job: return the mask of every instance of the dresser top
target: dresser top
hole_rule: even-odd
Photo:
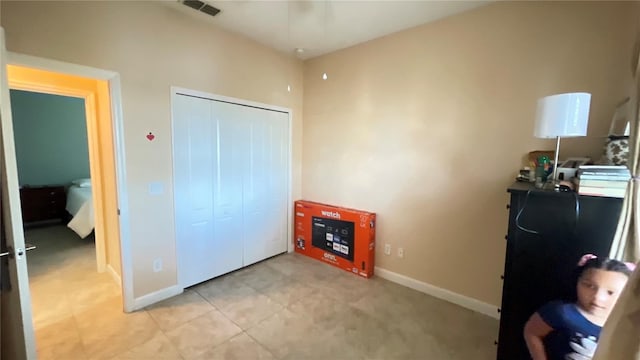
[[[516,181],[511,185],[507,188],[507,192],[526,192],[530,190],[533,191],[549,191],[553,192],[553,190],[549,190],[537,189],[532,182],[524,182]]]
[[[42,189],[59,188],[63,188],[66,186],[64,185],[34,185],[36,186],[28,185],[23,185],[19,187],[21,188],[19,189]]]
[[[536,188],[534,183],[526,182],[520,182],[516,181],[511,185],[507,188],[507,192],[513,194],[524,193],[539,194],[544,196],[559,197],[570,197],[574,198],[577,192],[571,191],[566,192],[564,191],[557,191],[553,189],[540,189]],[[619,201],[621,202],[625,199],[614,197],[593,196],[587,195],[577,195],[580,200],[587,199],[595,201]]]
[[[538,194],[542,194],[550,196],[569,196],[573,197],[575,193],[574,191],[557,191],[552,188],[539,189],[535,187],[535,183],[527,182],[521,182],[517,181],[507,188],[507,192],[512,193],[529,192]],[[580,195],[580,197],[584,197],[586,195]]]

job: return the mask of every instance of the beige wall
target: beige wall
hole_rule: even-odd
[[[500,303],[507,223],[507,187],[513,180],[527,152],[538,149],[553,149],[556,142],[534,139],[533,128],[536,100],[540,97],[562,92],[587,91],[593,94],[588,138],[564,140],[560,156],[599,156],[615,104],[625,97],[630,77],[630,52],[633,24],[632,3],[574,2],[569,3],[501,2],[305,62],[304,77],[303,198],[378,212],[378,222],[376,263],[379,267],[495,305]],[[393,256],[385,256],[382,251],[384,242],[393,245]],[[404,259],[395,256],[397,247],[404,247]],[[330,78],[326,82],[320,79],[325,70]]]
[[[126,155],[126,171],[129,202],[131,249],[134,266],[134,296],[138,297],[177,284],[173,215],[170,86],[177,86],[291,108],[293,112],[293,197],[300,198],[302,116],[302,63],[296,59],[266,48],[247,39],[225,32],[164,5],[148,2],[2,2],[2,24],[6,32],[7,47],[10,51],[116,71],[121,77]],[[164,184],[165,194],[153,197],[147,193],[149,183],[158,181]],[[163,259],[164,272],[152,272],[152,261],[159,257]],[[149,142],[145,137],[151,131],[157,136],[153,142]],[[287,92],[287,84],[292,84],[293,92]]]

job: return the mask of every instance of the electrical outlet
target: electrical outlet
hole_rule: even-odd
[[[389,244],[385,244],[384,249],[385,256],[386,255],[390,255],[391,253],[391,245]]]
[[[403,248],[399,247],[397,250],[397,255],[399,258],[403,258],[404,254],[404,252]]]
[[[160,258],[156,258],[153,262],[153,270],[154,272],[158,272],[162,271],[162,259]]]

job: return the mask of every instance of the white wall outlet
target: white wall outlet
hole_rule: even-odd
[[[391,245],[389,244],[385,244],[384,249],[385,256],[386,255],[390,255],[391,253]]]
[[[403,258],[404,254],[404,252],[403,248],[399,247],[397,250],[397,255],[399,258]]]
[[[162,271],[162,259],[160,258],[156,258],[153,262],[153,270],[154,272],[158,272]]]

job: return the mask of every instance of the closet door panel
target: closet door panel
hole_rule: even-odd
[[[213,170],[211,166],[212,153],[215,139],[211,121],[211,106],[209,101],[177,94],[174,98],[174,127],[173,131],[174,151],[174,201],[175,207],[178,278],[179,284],[184,287],[190,286],[213,276],[216,272],[215,265],[209,256],[214,250],[212,240],[214,236],[213,221],[213,192],[210,185],[213,180]]]
[[[269,174],[270,182],[270,191],[269,191],[271,206],[275,214],[273,221],[275,227],[274,231],[275,235],[271,238],[271,242],[266,245],[272,254],[287,252],[287,246],[288,236],[287,227],[287,221],[289,206],[288,200],[289,178],[289,114],[278,112],[270,112],[268,122],[271,126],[270,133],[270,154],[271,170]]]
[[[243,266],[243,246],[242,242],[243,222],[242,201],[243,193],[242,180],[243,142],[242,127],[240,123],[236,121],[238,114],[237,105],[213,101],[210,101],[212,108],[212,121],[216,129],[216,148],[213,152],[213,158],[214,178],[212,184],[213,192],[214,244],[215,258],[218,262],[217,271],[219,275],[235,270]]]
[[[245,266],[286,251],[286,221],[287,215],[286,200],[287,196],[286,191],[287,186],[286,169],[282,154],[283,146],[282,141],[287,141],[282,135],[288,126],[288,115],[262,109],[246,108],[243,117],[248,141],[244,171],[244,252]]]

